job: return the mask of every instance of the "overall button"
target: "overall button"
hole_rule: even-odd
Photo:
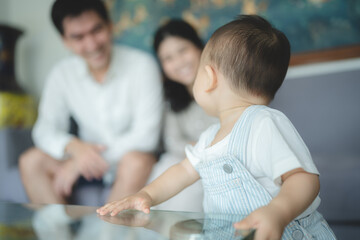
[[[303,239],[303,237],[304,235],[302,231],[298,229],[297,229],[292,232],[292,236],[294,240],[299,240]]]
[[[224,164],[223,166],[223,170],[227,173],[229,174],[233,172],[233,170],[232,166],[228,164]]]

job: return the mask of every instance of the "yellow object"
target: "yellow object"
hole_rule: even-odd
[[[15,240],[35,240],[37,239],[36,235],[31,226],[31,224],[23,224],[25,225],[20,224],[14,225],[16,226],[6,225],[0,224],[0,239]]]
[[[0,92],[0,129],[5,127],[24,128],[31,128],[34,124],[37,116],[36,105],[34,100],[31,96],[24,94],[20,94],[5,92]]]

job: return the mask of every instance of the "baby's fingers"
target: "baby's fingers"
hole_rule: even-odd
[[[113,202],[109,203],[102,207],[96,210],[98,214],[99,213],[101,215],[105,215],[112,211],[116,206],[116,203],[118,202]]]
[[[109,203],[102,207],[98,209],[97,208],[97,213],[103,216],[103,215],[110,213],[110,216],[114,216],[118,214],[120,212],[124,210],[131,209],[135,209],[141,211],[145,213],[150,213],[150,206],[151,206],[150,202],[142,197],[129,197],[120,201],[116,201]]]
[[[124,210],[131,209],[135,209],[141,211],[145,212],[143,213],[148,213],[150,212],[150,208],[149,206],[145,206],[144,202],[140,201],[139,203],[139,199],[136,200],[132,199],[130,200],[126,200],[118,202],[116,202],[109,208],[108,209],[110,213],[111,216],[115,216],[116,215],[120,212]]]
[[[248,229],[253,228],[255,224],[254,223],[252,217],[251,219],[251,215],[249,215],[249,216],[245,218],[239,222],[234,223],[234,227],[237,229]]]
[[[150,206],[151,205],[147,204],[147,202],[139,202],[135,205],[135,209],[143,212],[147,214],[151,213],[150,212]]]
[[[146,206],[145,206],[140,210],[147,214],[151,213],[150,212],[150,207]]]
[[[101,215],[103,215],[107,214],[107,211],[106,206],[108,205],[106,205],[102,207],[97,209],[96,212]]]
[[[116,202],[110,210],[110,216],[114,216],[116,215],[123,210],[129,209],[130,208],[128,203]]]

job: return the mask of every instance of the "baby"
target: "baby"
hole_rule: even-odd
[[[242,15],[235,20],[219,28],[211,37],[202,54],[201,61],[193,89],[195,100],[208,114],[219,118],[221,124],[213,125],[204,132],[195,146],[186,146],[187,158],[180,163],[170,168],[162,175],[136,194],[108,204],[96,210],[101,215],[109,214],[113,216],[126,209],[136,209],[149,214],[151,207],[168,199],[201,178],[204,186],[204,211],[248,215],[245,219],[234,224],[236,229],[256,228],[255,239],[336,239],[331,229],[321,215],[316,210],[320,203],[319,194],[319,174],[312,160],[308,149],[289,119],[282,113],[267,106],[281,86],[287,71],[290,57],[290,46],[288,40],[284,34],[270,25],[265,19],[254,15]]]

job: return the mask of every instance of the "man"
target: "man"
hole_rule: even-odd
[[[52,20],[62,37],[64,44],[76,55],[59,62],[48,76],[39,107],[39,116],[33,131],[33,137],[36,147],[29,150],[20,157],[21,176],[30,201],[34,203],[66,203],[66,199],[72,194],[72,187],[81,176],[89,181],[100,180],[113,184],[108,201],[112,201],[137,191],[145,184],[156,158],[152,154],[158,145],[162,111],[162,96],[159,73],[156,62],[149,56],[135,49],[112,45],[112,25],[102,0],[56,0],[52,8]],[[68,133],[70,115],[74,118],[79,127],[78,138]]]

